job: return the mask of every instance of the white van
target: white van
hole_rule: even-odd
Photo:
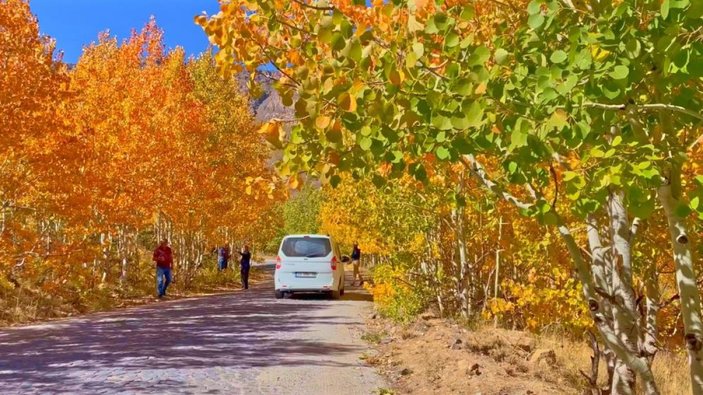
[[[344,294],[345,276],[344,263],[349,261],[349,257],[342,257],[336,244],[331,237],[323,235],[310,235],[291,235],[284,237],[278,252],[274,277],[275,291],[275,297],[280,300],[285,294],[302,293],[327,293],[335,300]]]

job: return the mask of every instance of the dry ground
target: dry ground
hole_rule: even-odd
[[[487,327],[473,331],[457,324],[429,316],[425,316],[408,325],[401,326],[371,316],[364,339],[376,345],[376,353],[366,356],[367,361],[377,366],[393,386],[392,394],[496,394],[505,395],[554,394],[582,394],[587,385],[579,370],[590,372],[592,351],[586,342],[573,341],[563,336],[546,336],[538,337],[528,333]],[[661,351],[655,361],[654,367],[662,395],[691,393],[687,382],[687,365],[684,355]],[[603,385],[606,376],[605,363],[601,362],[600,378]]]

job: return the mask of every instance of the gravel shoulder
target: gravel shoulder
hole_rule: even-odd
[[[341,300],[332,301],[315,295],[275,301],[270,280],[256,285],[249,290],[222,295],[162,302],[146,306],[0,331],[0,394],[26,393],[235,394],[371,394],[388,385],[361,357],[368,352],[368,345],[361,339],[364,323],[372,308],[370,296],[362,290],[349,290]]]

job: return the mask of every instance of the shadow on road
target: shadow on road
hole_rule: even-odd
[[[222,296],[164,302],[139,308],[89,316],[79,319],[0,331],[0,393],[13,393],[22,388],[44,393],[94,393],[102,391],[146,392],[153,389],[147,380],[136,380],[128,383],[85,377],[86,372],[98,370],[139,374],[142,369],[216,368],[225,367],[247,369],[255,367],[308,365],[345,366],[329,359],[314,357],[339,353],[359,353],[358,349],[347,345],[290,339],[290,332],[303,332],[313,324],[346,325],[350,318],[333,315],[306,314],[311,310],[329,307],[329,303],[310,296],[304,296],[305,302],[275,301],[271,284],[266,282],[244,292]],[[158,391],[162,393],[190,392],[182,380],[158,380]],[[361,291],[349,291],[344,300],[369,300]]]

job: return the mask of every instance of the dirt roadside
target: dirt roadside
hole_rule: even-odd
[[[372,315],[368,322],[364,339],[375,345],[376,353],[368,356],[367,361],[378,368],[391,384],[394,394],[476,394],[489,395],[576,394],[582,393],[566,370],[559,362],[555,351],[542,344],[533,336],[524,332],[487,328],[475,331],[470,331],[456,324],[430,316],[425,316],[406,326],[400,326]]]

